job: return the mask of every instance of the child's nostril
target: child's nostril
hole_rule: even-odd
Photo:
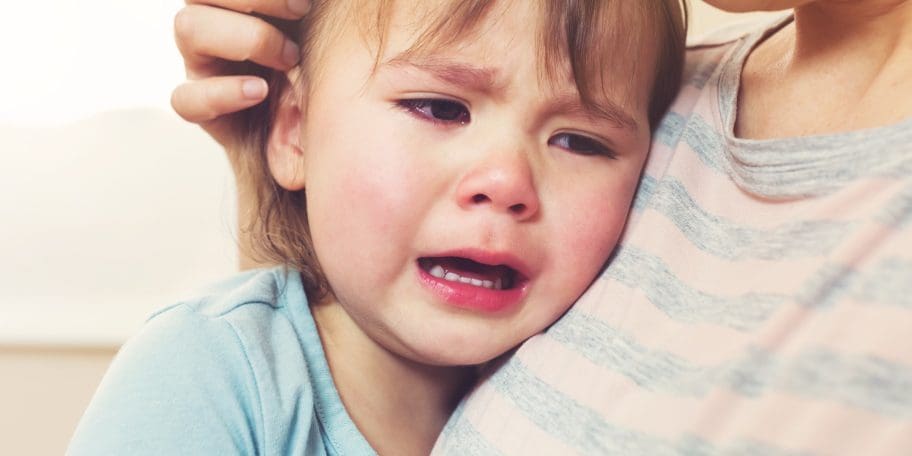
[[[472,197],[473,203],[482,203],[486,202],[490,200],[486,195],[482,194],[477,194]]]
[[[526,205],[524,204],[516,204],[509,207],[510,211],[516,214],[520,214],[526,210]]]

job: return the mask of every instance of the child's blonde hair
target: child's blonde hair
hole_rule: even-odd
[[[628,81],[646,77],[652,80],[648,111],[650,126],[654,128],[678,92],[683,67],[687,14],[686,0],[541,0],[540,58],[548,80],[553,81],[568,64],[582,103],[592,106],[607,91],[616,92],[616,86],[625,82],[608,76],[614,59],[624,58],[631,69]],[[288,191],[278,186],[270,175],[266,151],[277,103],[289,85],[284,74],[272,74],[269,100],[251,111],[243,128],[246,133],[245,170],[256,186],[258,216],[250,218],[250,226],[244,228],[250,236],[253,252],[247,252],[262,260],[279,263],[299,270],[309,298],[317,301],[331,291],[317,261],[309,232],[304,191]],[[396,0],[313,0],[310,13],[301,22],[285,25],[285,30],[302,42],[301,64],[305,78],[295,83],[306,85],[310,74],[319,71],[320,56],[332,43],[332,34],[354,25],[376,44],[376,55],[379,63]],[[442,1],[428,11],[427,20],[407,53],[425,53],[459,43],[473,33],[499,0]],[[654,62],[640,55],[644,48],[654,50]],[[631,81],[628,92],[635,86]]]

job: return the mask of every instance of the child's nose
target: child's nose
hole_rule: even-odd
[[[460,207],[470,210],[486,208],[509,215],[520,221],[531,219],[538,213],[540,203],[534,181],[533,172],[527,158],[522,151],[501,153],[480,162],[463,175],[456,189],[456,198]]]

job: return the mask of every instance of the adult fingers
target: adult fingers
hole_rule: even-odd
[[[207,5],[235,11],[248,14],[255,13],[282,19],[294,20],[299,19],[309,11],[310,7],[310,0],[186,0],[186,4],[196,4]]]
[[[188,5],[179,11],[175,17],[174,26],[177,45],[184,59],[189,78],[198,78],[219,75],[217,62],[221,60],[234,61],[242,61],[249,60],[266,67],[281,70],[289,70],[299,60],[299,47],[277,28],[262,19],[245,14],[204,5]]]
[[[268,90],[266,82],[259,78],[247,76],[223,76],[209,78],[202,80],[185,82],[176,88],[172,93],[171,102],[172,107],[181,117],[190,122],[199,123],[213,120],[221,116],[243,110],[260,102],[266,97]]]

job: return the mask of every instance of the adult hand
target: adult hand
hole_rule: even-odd
[[[174,25],[176,42],[184,60],[188,80],[172,91],[171,105],[182,118],[201,126],[226,149],[233,164],[238,147],[239,129],[232,127],[243,120],[243,110],[261,102],[266,98],[268,91],[266,76],[270,70],[288,70],[297,63],[299,55],[298,46],[280,30],[281,25],[301,18],[309,8],[309,0],[187,0],[187,5],[176,14]]]
[[[248,229],[257,212],[255,188],[245,169],[241,146],[245,123],[244,110],[263,101],[268,93],[267,81],[271,71],[287,71],[297,63],[299,56],[298,46],[282,32],[283,25],[292,27],[309,9],[309,0],[187,0],[187,5],[176,14],[174,26],[176,43],[184,59],[188,80],[173,91],[171,100],[172,108],[184,119],[198,124],[224,147],[237,179],[239,264],[241,270],[264,265],[254,257]]]

